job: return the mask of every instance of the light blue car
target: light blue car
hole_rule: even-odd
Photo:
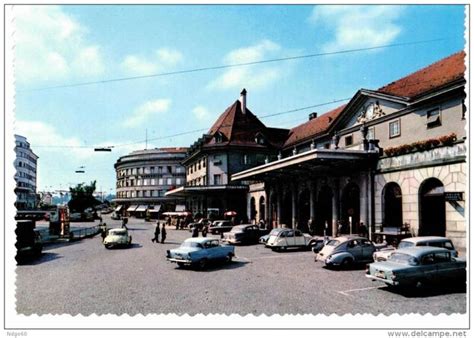
[[[435,283],[439,283],[442,285],[449,285],[454,282],[466,282],[466,260],[453,257],[451,251],[444,248],[431,247],[427,246],[425,247],[413,247],[395,250],[386,261],[375,262],[367,266],[366,273],[366,277],[374,280],[383,282],[390,286],[411,286],[419,288],[426,284]]]
[[[231,262],[233,257],[235,256],[234,246],[220,244],[218,239],[210,238],[189,238],[184,241],[179,248],[170,250],[167,251],[167,259],[168,261],[177,263],[179,267],[190,266],[195,266],[201,269],[205,269],[210,262],[215,261],[219,261]]]

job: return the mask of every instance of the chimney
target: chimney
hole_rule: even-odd
[[[313,112],[309,114],[309,120],[311,120],[317,118],[317,112]]]
[[[240,94],[241,94],[240,98],[241,104],[241,109],[243,114],[245,115],[246,113],[246,96],[247,92],[245,88],[244,88]]]

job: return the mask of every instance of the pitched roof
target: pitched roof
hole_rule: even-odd
[[[338,117],[345,107],[346,103],[322,115],[317,117],[291,129],[289,133],[289,136],[284,144],[284,148],[289,146],[316,136],[321,134],[325,132],[336,118]]]
[[[243,145],[247,146],[266,147],[258,144],[254,141],[257,133],[261,133],[269,144],[273,146],[281,146],[288,133],[287,129],[267,128],[247,107],[245,114],[242,113],[241,102],[237,99],[233,104],[224,111],[209,130],[208,134],[213,136],[217,133],[221,133],[224,142],[216,143],[215,138],[210,138],[205,144],[209,146]]]
[[[464,51],[460,51],[413,73],[407,76],[386,85],[378,89],[379,92],[397,96],[412,98],[441,87],[464,76],[465,68],[464,58],[466,56]]]

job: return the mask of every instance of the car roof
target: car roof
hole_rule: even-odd
[[[399,253],[404,253],[412,256],[419,257],[426,254],[431,253],[436,253],[445,252],[449,253],[450,252],[448,249],[435,247],[425,246],[421,246],[423,247],[413,247],[398,249],[394,252]]]
[[[189,238],[184,241],[184,242],[188,242],[203,243],[212,240],[217,240],[219,239],[208,237],[210,238],[197,237],[193,237],[195,238]]]
[[[436,241],[441,242],[445,241],[449,241],[451,240],[445,237],[435,236],[418,236],[420,237],[416,237],[406,238],[401,241],[408,242],[417,243],[421,242]]]
[[[120,233],[123,232],[123,233],[127,232],[127,229],[121,228],[112,228],[114,229],[109,229],[109,233],[112,232],[116,233]]]
[[[361,240],[359,239],[369,240],[365,237],[361,237],[356,235],[352,236],[344,236],[332,238],[333,240],[337,240],[341,242],[341,243],[344,242],[352,240]]]

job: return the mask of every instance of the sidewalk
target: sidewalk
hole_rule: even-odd
[[[49,222],[38,221],[36,225],[35,229],[39,231],[41,235],[43,243],[44,244],[63,242],[69,242],[73,240],[79,240],[83,238],[95,236],[96,234],[100,233],[99,221],[89,222],[84,222],[82,223],[78,222],[70,223],[70,233],[72,233],[74,237],[61,237],[57,235],[51,235],[49,232]],[[92,229],[86,233],[86,230],[95,227],[98,229],[96,230]],[[80,232],[84,231],[83,235],[76,233]]]

